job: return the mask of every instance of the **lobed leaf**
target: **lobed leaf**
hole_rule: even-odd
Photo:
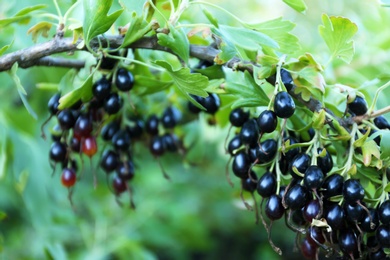
[[[131,21],[126,33],[122,44],[121,47],[125,47],[128,46],[142,37],[151,30],[151,23],[148,24],[144,18],[140,16],[138,16],[136,12],[133,12]]]
[[[83,102],[88,101],[92,98],[93,95],[92,90],[93,82],[93,78],[94,72],[89,75],[89,76],[83,83],[80,87],[68,93],[62,97],[60,98],[59,103],[58,109],[62,110],[63,109],[70,107],[81,99]]]
[[[31,32],[33,42],[36,42],[38,37],[40,34],[44,37],[46,38],[48,37],[48,33],[50,30],[52,26],[52,23],[44,21],[40,21],[42,22],[39,22],[35,25],[30,28],[27,32],[29,35]]]
[[[306,11],[307,7],[304,1],[302,0],[283,0],[284,4],[285,3],[295,10],[299,12],[304,13]]]
[[[330,17],[323,13],[322,18],[323,25],[319,25],[319,31],[322,38],[323,38],[331,53],[331,58],[337,58],[342,60],[347,63],[350,63],[354,54],[354,45],[352,40],[351,40],[357,31],[357,26],[352,22],[348,19],[343,17],[338,17],[332,16]]]
[[[169,34],[162,33],[158,33],[157,35],[158,39],[158,44],[159,44],[166,47],[170,49],[176,54],[186,63],[188,63],[189,59],[189,41],[185,33],[182,29],[176,29],[171,25],[169,25],[169,30],[170,30]]]

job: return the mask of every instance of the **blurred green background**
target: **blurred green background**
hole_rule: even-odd
[[[0,216],[0,259],[245,259],[292,259],[300,256],[293,252],[295,235],[286,228],[283,219],[274,224],[272,235],[275,244],[281,247],[284,253],[282,257],[277,256],[269,246],[265,230],[261,224],[255,225],[254,214],[244,208],[239,197],[239,182],[235,179],[235,187],[231,189],[224,176],[228,156],[224,155],[223,145],[227,132],[227,127],[209,126],[204,118],[186,126],[198,141],[192,151],[191,161],[195,164],[181,163],[181,157],[171,155],[163,156],[160,160],[173,181],[168,181],[163,178],[158,164],[142,144],[135,146],[136,177],[132,183],[137,210],[129,210],[127,194],[122,195],[120,199],[125,205],[120,208],[107,185],[104,173],[96,169],[97,161],[95,157],[92,170],[85,158],[84,176],[77,184],[73,194],[74,210],[68,202],[68,190],[61,185],[59,169],[52,178],[48,157],[50,141],[40,138],[40,126],[47,117],[47,102],[54,90],[37,88],[37,83],[58,83],[67,71],[66,69],[36,67],[17,71],[28,94],[28,99],[38,117],[37,121],[29,115],[23,105],[13,82],[6,72],[0,73]],[[324,72],[328,83],[340,83],[357,87],[378,78],[371,87],[363,90],[372,97],[377,83],[388,79],[390,68],[390,34],[386,32],[390,19],[390,9],[382,8],[378,2],[373,0],[361,1],[344,0],[340,1],[307,1],[308,9],[305,15],[294,11],[280,1],[254,0],[216,0],[210,1],[230,11],[245,21],[258,22],[282,16],[298,24],[293,33],[301,39],[302,53],[310,52],[320,61],[326,61],[326,47],[318,33],[322,13],[347,17],[358,25],[359,30],[355,38],[356,56],[350,65],[335,62]],[[28,47],[34,44],[27,30],[41,18],[36,17],[27,25],[13,25],[0,29],[0,48],[14,41],[10,51]],[[46,11],[56,13],[52,1],[24,0],[24,1],[0,1],[0,19],[9,17],[25,7],[43,3],[47,4]],[[220,23],[237,24],[229,16],[215,9],[208,9],[219,19]],[[96,190],[92,184],[92,171],[98,171],[99,184]],[[190,16],[206,22],[199,9],[193,9]],[[388,104],[388,91],[380,97],[378,108]],[[224,107],[217,118],[221,120],[228,115],[229,107]],[[66,10],[73,1],[59,1],[61,9]],[[129,8],[133,2],[124,0]],[[49,35],[53,35],[56,28],[52,28]],[[39,43],[47,40],[40,38]]]

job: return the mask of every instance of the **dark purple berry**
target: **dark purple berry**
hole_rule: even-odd
[[[115,80],[115,84],[118,89],[119,90],[124,92],[128,91],[132,89],[134,85],[134,78],[133,74],[129,71],[123,68],[119,68],[116,74]]]
[[[55,141],[51,146],[49,155],[51,160],[55,162],[63,162],[66,160],[67,156],[67,148],[66,144],[62,143],[63,142]]]
[[[390,225],[381,225],[377,228],[376,233],[376,237],[380,245],[385,248],[390,248]]]
[[[296,174],[293,169],[295,167],[298,172],[302,174],[304,174],[309,167],[311,163],[311,159],[310,156],[305,153],[298,153],[292,160],[289,167],[290,174],[295,178],[298,179],[302,179],[302,177]]]
[[[104,75],[102,78],[97,81],[93,84],[92,90],[94,97],[98,100],[102,100],[106,99],[109,95],[111,91],[111,83]]]
[[[324,175],[325,175],[330,172],[333,167],[333,161],[331,156],[327,150],[325,156],[322,157],[318,156],[317,159],[317,163],[318,167],[320,167]],[[317,151],[318,154],[321,154],[324,148],[318,148]]]
[[[274,174],[268,171],[264,173],[258,181],[257,183],[257,187],[256,188],[259,195],[264,198],[270,197],[273,194],[275,194],[277,186],[276,178]]]
[[[236,108],[230,112],[229,119],[230,123],[234,126],[236,127],[240,127],[248,120],[250,115],[249,112],[250,111],[246,112],[241,108]]]
[[[359,116],[363,115],[367,112],[368,108],[367,109],[367,104],[364,98],[359,96],[356,96],[354,100],[350,103],[347,105],[350,112],[352,112],[352,114]]]
[[[279,118],[288,118],[292,116],[294,114],[295,110],[295,104],[292,98],[287,92],[281,91],[280,93],[279,91],[275,97],[274,104],[274,110],[276,114]]]
[[[385,201],[380,205],[380,206],[378,210],[380,221],[385,225],[390,225],[390,201],[389,199]]]
[[[58,122],[61,128],[61,129],[66,130],[72,129],[74,125],[76,120],[71,110],[65,109],[61,111],[60,111],[57,116]]]
[[[116,169],[116,172],[119,178],[126,181],[131,180],[134,176],[134,165],[132,161],[131,160],[127,160],[127,161],[119,163]]]
[[[109,115],[116,114],[122,107],[122,98],[116,93],[111,93],[105,101],[104,105],[104,109]]]
[[[244,123],[244,124],[241,129],[240,134],[241,141],[242,141],[244,145],[249,145],[250,147],[254,147],[258,144],[257,143],[259,136],[259,132],[257,124],[255,119],[251,119]]]
[[[49,100],[48,103],[48,108],[51,114],[53,115],[57,114],[58,110],[59,100],[61,96],[61,94],[59,93],[54,94]]]
[[[264,110],[259,116],[257,119],[257,122],[260,132],[265,133],[271,133],[276,129],[278,121],[277,122],[277,118],[276,113],[270,110]]]
[[[288,207],[293,210],[301,208],[306,204],[308,197],[309,194],[307,189],[299,184],[296,184],[289,189],[285,195],[285,202]]]
[[[145,131],[150,135],[156,135],[158,134],[159,126],[159,121],[158,117],[154,114],[148,117],[145,124]]]
[[[329,198],[334,196],[341,195],[343,191],[344,179],[341,175],[337,174],[332,174],[325,179],[323,184],[322,187],[321,191],[324,197],[325,198]]]
[[[280,196],[275,194],[272,194],[268,199],[265,208],[265,212],[267,216],[270,220],[276,220],[280,219],[283,215],[285,210],[282,204],[282,200]]]
[[[242,146],[242,142],[240,136],[241,135],[237,135],[235,136],[229,141],[228,146],[228,151],[230,155],[234,155],[235,151],[241,147]]]
[[[361,201],[364,197],[364,189],[358,180],[354,179],[349,179],[345,181],[343,187],[343,195],[346,202],[353,203],[359,201]]]
[[[380,129],[390,129],[390,125],[386,118],[383,116],[379,116],[374,119],[374,124]]]
[[[309,189],[315,190],[321,187],[322,184],[324,179],[324,176],[321,169],[317,166],[314,165],[310,166],[309,166],[305,172],[304,178],[303,179],[305,187]]]
[[[101,159],[100,162],[100,167],[107,173],[109,173],[117,169],[119,162],[119,157],[117,153],[111,150],[106,150],[103,154]]]
[[[246,179],[248,176],[248,172],[251,165],[250,159],[248,155],[243,151],[239,152],[233,157],[232,169],[234,174],[238,177],[242,179]]]

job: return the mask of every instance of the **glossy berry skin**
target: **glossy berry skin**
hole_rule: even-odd
[[[48,103],[48,108],[51,114],[53,115],[57,114],[58,110],[59,100],[61,96],[61,94],[59,93],[54,94],[49,100]]]
[[[287,92],[283,91],[280,92],[279,91],[275,97],[274,104],[274,110],[278,118],[288,118],[292,116],[294,114],[295,110],[295,104],[292,98]]]
[[[113,177],[112,186],[116,195],[118,196],[119,195],[127,190],[127,185],[125,181],[117,176]]]
[[[330,204],[325,206],[324,208],[324,212],[323,216],[326,220],[329,225],[335,230],[339,229],[343,226],[345,214],[343,208],[339,205],[336,203],[332,203]]]
[[[103,100],[108,97],[111,91],[111,83],[104,75],[103,77],[94,83],[92,87],[93,96],[98,100]]]
[[[232,110],[229,115],[229,120],[232,125],[236,127],[240,127],[248,120],[250,115],[248,110],[246,113],[242,108],[236,108]]]
[[[378,210],[380,220],[382,224],[386,225],[390,225],[390,201],[389,199],[385,201],[380,205],[380,206]]]
[[[205,112],[209,114],[215,114],[218,110],[220,106],[220,99],[218,95],[214,93],[209,93],[209,97],[208,95],[205,99],[204,97],[203,105],[206,109],[206,111]]]
[[[62,170],[61,181],[62,185],[68,188],[73,187],[76,182],[76,174],[74,170],[70,168],[65,168]]]
[[[135,173],[134,170],[134,165],[132,161],[128,160],[127,161],[119,163],[116,169],[117,176],[123,180],[127,181],[132,179],[133,178]]]
[[[313,218],[314,219],[320,217],[319,215],[321,208],[320,204],[318,200],[311,200],[304,206],[303,215],[303,216],[308,223],[311,223]]]
[[[89,115],[85,114],[81,114],[77,119],[75,123],[73,131],[74,135],[74,137],[80,140],[83,137],[91,136],[90,135],[93,129],[93,124],[91,119]]]
[[[88,137],[84,138],[83,138],[81,142],[81,151],[88,156],[91,157],[96,154],[97,150],[98,150],[97,145],[97,143],[95,137],[91,136]]]
[[[111,121],[103,127],[101,131],[101,135],[103,139],[103,140],[107,141],[111,141],[113,137],[118,131],[120,128],[120,126],[118,122],[116,121]]]
[[[251,193],[252,193],[256,190],[257,184],[256,182],[252,181],[252,179],[255,180],[257,180],[257,176],[255,172],[253,171],[250,172],[251,178],[247,177],[246,179],[241,179],[241,185],[242,189]]]
[[[302,255],[303,255],[305,259],[310,260],[316,259],[317,251],[317,245],[312,244],[306,237],[302,240],[301,245],[301,249]]]
[[[133,74],[129,71],[123,68],[119,68],[116,74],[115,80],[115,84],[118,89],[119,90],[124,92],[128,91],[132,89],[134,85],[134,78]]]
[[[196,114],[197,114],[202,111],[201,109],[196,106],[191,102],[188,102],[188,109],[191,113]],[[202,97],[194,95],[191,95],[192,98],[198,103],[203,106],[204,106],[204,99]]]
[[[119,157],[117,153],[111,150],[106,150],[103,154],[100,161],[100,166],[106,173],[110,173],[116,169],[118,167],[119,163]]]
[[[295,184],[297,185],[292,186],[287,192],[285,196],[285,202],[288,207],[293,210],[302,208],[306,203],[309,194],[307,189],[299,184]]]
[[[158,117],[154,114],[148,117],[145,124],[145,131],[150,135],[156,135],[158,134],[159,126],[159,121]]]
[[[325,179],[323,184],[322,187],[322,193],[325,199],[328,198],[339,195],[341,195],[343,191],[344,180],[342,176],[338,174],[332,174]]]
[[[55,162],[63,162],[66,160],[67,154],[67,148],[66,144],[63,143],[58,141],[55,141],[51,146],[49,155],[51,160]]]
[[[330,172],[333,167],[333,161],[331,156],[327,150],[325,156],[322,157],[318,156],[317,159],[317,166],[320,167],[324,175],[325,175]],[[317,154],[321,154],[324,148],[318,148],[317,150]]]
[[[69,145],[72,151],[78,153],[82,152],[81,151],[81,144],[80,140],[74,137],[72,137]]]
[[[169,129],[171,129],[175,127],[178,122],[178,115],[179,111],[177,109],[170,106],[164,110],[164,111],[161,118],[161,122],[164,128]]]
[[[347,105],[350,112],[354,113],[353,114],[358,116],[366,114],[367,110],[368,110],[367,105],[367,104],[364,98],[359,96],[356,96],[355,100],[350,103]]]
[[[290,72],[282,68],[280,71],[280,73],[281,79],[286,88],[288,92],[292,89],[293,85],[293,80],[291,75]]]
[[[273,139],[268,139],[264,141],[256,148],[256,157],[258,161],[258,163],[265,163],[269,162],[275,157],[277,150],[277,142]]]
[[[307,240],[308,238],[309,243],[313,245],[317,245],[317,242],[321,244],[322,244],[325,242],[325,238],[323,234],[322,233],[322,229],[319,228],[315,226],[309,226],[306,235]]]
[[[285,210],[282,204],[282,200],[280,196],[275,194],[272,194],[268,199],[265,208],[265,212],[268,218],[273,221],[276,220],[280,219],[283,215]]]
[[[113,137],[112,139],[112,143],[115,148],[116,149],[120,151],[126,151],[130,148],[131,142],[130,137],[127,131],[123,129],[117,131]]]
[[[375,125],[380,129],[390,129],[390,125],[386,118],[382,115],[377,117],[373,120]]]
[[[322,184],[324,179],[324,176],[321,169],[318,166],[312,165],[313,166],[309,166],[305,172],[304,179],[303,177],[304,185],[305,187],[309,189],[315,190],[321,187]]]
[[[240,136],[241,135],[237,135],[235,136],[229,141],[228,146],[228,151],[230,155],[234,155],[235,151],[241,147],[242,146],[242,142]]]
[[[241,129],[240,133],[240,137],[242,142],[244,145],[249,145],[250,147],[254,147],[258,144],[257,143],[259,136],[259,132],[257,124],[255,119],[251,119],[244,123],[244,124]]]
[[[304,174],[309,167],[311,162],[311,160],[310,156],[305,153],[299,153],[293,158],[289,167],[290,169],[290,173],[294,178],[298,179],[302,179],[302,177],[298,175],[293,171],[293,167],[295,167],[300,173]]]
[[[129,126],[126,127],[127,130],[131,138],[139,138],[142,136],[144,129],[144,121],[140,119],[130,119],[130,120],[133,124]]]
[[[105,101],[104,106],[104,110],[110,115],[118,113],[119,111],[122,107],[122,98],[116,93],[111,93]]]
[[[370,252],[369,255],[369,260],[381,260],[386,259],[386,253],[382,250],[384,249],[379,249],[378,251],[374,252]]]
[[[163,142],[165,147],[168,152],[176,152],[178,149],[178,144],[179,142],[178,137],[174,134],[166,133],[162,136]]]
[[[256,189],[258,194],[262,197],[265,198],[269,197],[273,194],[275,194],[277,186],[276,178],[274,174],[268,171],[264,173],[259,180],[258,180]]]
[[[353,223],[357,223],[361,221],[364,217],[364,214],[365,212],[362,206],[356,203],[351,203],[353,204],[348,203],[344,203],[344,210],[346,214],[347,220],[351,221]]]
[[[358,180],[354,179],[349,179],[345,181],[343,187],[343,195],[346,202],[353,203],[359,201],[361,201],[364,197],[364,189]]]
[[[73,128],[74,125],[76,120],[72,111],[68,109],[63,109],[65,110],[60,111],[57,116],[58,122],[62,130],[68,130],[72,128]]]
[[[259,116],[257,119],[257,122],[260,132],[265,133],[271,133],[276,129],[278,121],[277,122],[277,118],[276,113],[270,110],[264,110]]]
[[[377,210],[373,208],[369,208],[370,216],[364,211],[363,213],[363,217],[359,226],[360,226],[361,230],[364,232],[370,233],[375,231],[379,225],[379,216]],[[375,226],[371,226],[371,220],[374,225]],[[370,217],[371,215],[371,219]]]
[[[149,149],[152,155],[157,156],[157,157],[163,155],[166,149],[165,144],[162,137],[160,136],[154,136],[151,141],[150,144]]]
[[[107,57],[103,56],[101,61],[100,68],[101,69],[108,70],[112,70],[114,68],[118,61],[118,59],[110,58],[112,57]],[[118,56],[121,54],[117,51],[113,51],[115,52],[111,52],[109,53],[114,56]]]
[[[386,248],[390,248],[390,225],[381,225],[377,228],[376,232],[376,236],[377,240],[382,247]]]
[[[339,244],[340,248],[344,253],[348,255],[352,255],[358,251],[358,242],[357,237],[353,230],[351,229],[346,229],[339,232]]]
[[[287,161],[291,161],[300,151],[300,148],[298,147],[290,149],[284,154],[287,160]],[[300,142],[295,138],[291,136],[284,138],[284,142],[285,144],[288,143],[291,145],[298,143]]]
[[[240,151],[233,157],[232,170],[234,174],[238,177],[242,179],[244,179],[248,177],[248,172],[251,165],[250,159],[248,155],[243,151]]]

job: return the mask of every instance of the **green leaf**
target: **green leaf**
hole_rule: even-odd
[[[27,32],[29,35],[31,32],[33,42],[36,42],[39,35],[41,35],[46,38],[48,37],[48,33],[50,30],[52,26],[52,23],[44,21],[42,21],[38,23],[30,28]]]
[[[0,47],[0,55],[1,57],[4,53],[5,52],[7,51],[10,46],[12,46],[13,42],[14,44],[14,38],[11,43],[2,47],[1,49]]]
[[[232,107],[233,108],[244,106],[252,107],[257,106],[267,106],[269,102],[269,98],[262,89],[255,81],[249,72],[245,71],[243,79],[239,80],[230,80],[226,82],[225,90],[227,94],[233,94],[238,98],[233,102]]]
[[[131,21],[126,33],[122,44],[121,47],[125,47],[136,41],[141,38],[147,33],[151,30],[151,23],[148,24],[144,18],[140,16],[138,16],[136,12],[133,12]]]
[[[323,108],[320,112],[317,112],[313,113],[312,121],[313,121],[312,127],[317,130],[322,130],[325,123],[326,117],[326,112]]]
[[[5,219],[7,216],[8,215],[4,212],[0,211],[0,221]]]
[[[374,140],[370,140],[370,141],[365,142],[361,148],[362,149],[363,161],[364,165],[366,166],[370,166],[372,159],[373,156],[379,159],[380,157],[380,153],[379,149]]]
[[[34,11],[45,8],[48,6],[44,4],[39,4],[37,5],[24,8],[15,14],[15,16],[21,16],[26,15]]]
[[[182,29],[175,29],[172,25],[168,25],[170,30],[169,34],[159,33],[157,34],[158,40],[158,44],[169,48],[176,54],[186,63],[188,63],[189,57],[189,41],[185,33]]]
[[[8,71],[9,74],[13,80],[16,86],[20,97],[25,107],[31,116],[35,119],[37,119],[37,115],[30,105],[29,104],[26,98],[27,93],[22,85],[20,80],[16,73],[18,68],[18,63],[14,63],[10,71]]]
[[[380,150],[381,152],[380,159],[385,160],[390,158],[390,144],[389,146],[390,138],[390,133],[389,131],[385,131],[382,130],[378,131],[374,134],[369,138],[375,138],[375,136],[379,131],[381,135]]]
[[[15,188],[21,195],[25,189],[26,186],[28,181],[29,176],[29,172],[26,170],[25,170],[21,172],[17,181],[15,184]]]
[[[139,75],[135,75],[135,85],[136,83],[135,89],[137,89],[137,94],[139,90],[139,95],[145,95],[159,92],[165,89],[166,89],[174,83],[171,81],[164,81],[147,76]]]
[[[284,4],[285,3],[295,10],[302,13],[307,9],[307,7],[304,1],[302,0],[283,0]]]
[[[202,10],[204,14],[210,23],[217,28],[218,28],[218,19],[213,16],[207,9],[203,8],[202,9]]]
[[[3,27],[4,27],[12,23],[27,24],[29,23],[32,17],[32,15],[28,15],[32,12],[46,7],[46,5],[42,4],[41,4],[25,8],[16,13],[13,17],[4,19],[0,19],[0,28]]]
[[[238,52],[233,44],[229,41],[225,39],[224,38],[219,47],[219,49],[222,51],[218,53],[214,60],[215,63],[221,65],[227,62],[237,55]]]
[[[84,19],[83,28],[84,38],[87,46],[89,46],[90,40],[97,36],[106,32],[120,15],[123,11],[123,9],[118,10],[111,14],[107,15],[112,4],[113,0],[84,0],[84,12],[85,16]]]
[[[354,45],[352,40],[351,40],[357,31],[357,26],[347,18],[339,17],[332,16],[330,17],[323,13],[322,17],[323,25],[319,25],[319,31],[321,36],[324,40],[328,47],[331,52],[331,59],[336,58],[340,59],[347,63],[350,63],[353,57],[354,53]]]
[[[159,60],[154,62],[157,65],[162,67],[167,70],[173,81],[177,89],[192,102],[197,104],[190,96],[190,94],[197,95],[205,98],[208,94],[205,90],[209,84],[208,78],[198,73],[191,73],[190,68],[181,68],[177,70],[173,70],[172,66],[166,61]]]
[[[278,18],[261,23],[257,24],[245,24],[243,25],[249,29],[253,29],[267,35],[271,38],[276,41],[279,46],[278,52],[279,51],[285,54],[290,54],[297,51],[302,48],[299,43],[299,39],[294,35],[289,32],[295,28],[295,24],[289,21],[282,20],[282,18]]]
[[[61,110],[70,107],[81,99],[84,102],[89,101],[92,97],[93,95],[92,90],[93,82],[93,78],[94,72],[89,75],[89,76],[83,83],[81,87],[74,90],[61,97],[59,101],[59,106],[57,107]]]
[[[223,71],[222,66],[218,65],[211,65],[213,66],[209,66],[203,69],[194,69],[195,72],[200,73],[203,75],[207,76],[210,79],[215,79],[224,78],[225,76],[224,72]]]
[[[261,32],[245,28],[233,27],[225,25],[220,25],[218,29],[215,29],[222,37],[227,39],[230,42],[239,47],[243,49],[252,51],[256,51],[262,48],[262,46],[270,47],[278,50],[279,46],[277,42],[267,35]]]

